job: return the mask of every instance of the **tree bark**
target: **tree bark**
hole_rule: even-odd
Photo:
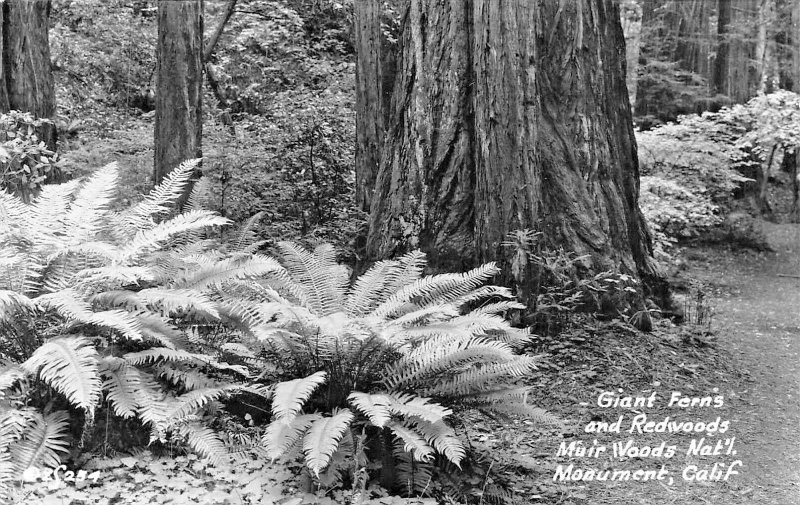
[[[381,2],[377,0],[357,0],[354,5],[355,42],[357,55],[356,60],[356,139],[355,162],[356,184],[356,205],[364,211],[369,212],[380,160],[380,154],[384,136],[383,83],[381,59]]]
[[[552,247],[561,247],[579,254],[591,255],[594,269],[612,268],[639,275],[656,291],[659,298],[667,296],[662,276],[652,259],[651,240],[638,204],[639,174],[637,150],[624,78],[624,39],[615,2],[598,0],[569,2],[563,12],[553,2],[539,0],[538,91],[541,109],[537,144],[542,177],[541,227]]]
[[[411,0],[404,23],[398,77],[392,101],[392,120],[383,151],[370,218],[367,251],[372,259],[388,257],[419,247],[427,252],[431,266],[454,271],[495,259],[508,265],[512,253],[502,245],[510,232],[525,229],[544,231],[545,246],[592,256],[586,267],[594,269],[616,268],[639,275],[661,290],[665,287],[651,257],[650,239],[638,206],[638,164],[624,71],[625,46],[617,4],[612,0],[581,0],[576,2],[472,0],[468,2],[427,2]]]
[[[12,109],[31,113],[37,117],[51,120],[55,118],[56,108],[55,90],[50,57],[48,28],[50,7],[50,0],[13,0],[2,3],[2,67],[0,99],[0,107],[4,113]],[[39,139],[44,142],[51,151],[56,149],[56,129],[54,124],[44,124],[39,132]]]
[[[203,0],[186,0],[182,1],[158,0],[158,29],[156,81],[155,146],[154,183],[159,183],[163,177],[185,160],[201,157],[203,57]]]
[[[713,79],[714,89],[717,94],[730,95],[729,82],[730,54],[730,36],[732,17],[731,4],[732,0],[718,0],[717,42],[716,59],[715,57]]]
[[[626,55],[626,83],[630,102],[632,106],[636,103],[636,97],[638,77],[638,64],[640,52],[641,35],[642,27],[642,8],[636,0],[626,0],[621,3],[620,9],[622,26],[625,39]]]
[[[792,68],[792,90],[796,93],[800,93],[800,0],[793,0],[791,14],[791,26]]]

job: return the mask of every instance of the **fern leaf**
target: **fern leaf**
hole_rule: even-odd
[[[303,405],[313,393],[316,388],[326,380],[327,376],[325,372],[320,371],[304,378],[296,379],[279,383],[275,387],[272,406],[272,411],[276,418],[288,423],[299,413]]]
[[[262,439],[262,443],[266,446],[267,454],[273,462],[282,456],[296,444],[314,422],[322,418],[322,416],[316,413],[296,416],[291,422],[287,423],[280,419],[276,419],[268,425]]]
[[[108,211],[113,195],[116,190],[116,184],[118,177],[118,169],[116,163],[111,163],[95,172],[83,185],[78,191],[64,218],[64,230],[67,236],[67,243],[73,245],[88,241],[101,231],[105,215]]]
[[[2,398],[2,391],[10,387],[20,379],[26,375],[24,370],[20,365],[14,364],[4,366],[0,366],[0,398]]]
[[[390,401],[388,407],[390,411],[396,414],[407,417],[417,417],[433,423],[440,422],[443,418],[452,414],[451,410],[435,403],[431,402],[430,399],[406,394],[386,395]]]
[[[30,374],[36,374],[53,388],[65,395],[72,405],[84,409],[91,415],[100,397],[101,385],[98,369],[98,355],[92,343],[84,337],[63,337],[50,340],[37,349],[31,357],[21,365]]]
[[[337,412],[331,417],[326,417],[316,420],[310,427],[303,440],[303,450],[307,467],[317,476],[329,463],[341,440],[353,419],[353,415],[347,408]]]
[[[281,274],[285,269],[275,260],[266,256],[254,255],[244,259],[233,258],[222,260],[213,264],[204,266],[180,279],[174,284],[174,288],[188,288],[196,290],[202,290],[212,286],[216,287],[228,281],[262,277],[267,274]]]
[[[164,214],[170,211],[173,205],[182,195],[187,184],[201,160],[196,158],[182,163],[168,174],[164,178],[146,197],[127,212],[123,219],[124,224],[132,230],[142,230],[150,227],[153,217]]]
[[[255,233],[255,229],[260,220],[262,219],[265,213],[261,210],[249,218],[241,225],[230,243],[233,251],[238,252],[244,252],[251,253],[255,252],[254,246],[258,246],[259,244],[257,235]]]
[[[317,247],[313,254],[290,242],[280,242],[278,246],[282,253],[282,258],[291,277],[303,287],[309,304],[308,309],[321,317],[340,311],[349,277],[349,272],[345,267],[336,263],[335,258],[335,252],[332,246],[328,244],[323,244]]]
[[[9,446],[9,450],[18,476],[29,468],[41,466],[50,468],[57,467],[60,463],[59,453],[67,453],[68,444],[65,440],[69,426],[69,415],[63,411],[57,411],[43,416],[37,413],[31,415],[33,422],[26,428],[24,437]]]
[[[173,422],[183,419],[195,413],[209,403],[230,395],[231,393],[240,389],[239,385],[228,385],[221,387],[216,387],[194,390],[177,397],[172,408],[168,413],[168,418]]]
[[[160,311],[167,315],[171,315],[177,312],[199,312],[216,319],[219,315],[217,304],[210,299],[207,295],[195,289],[175,289],[149,288],[141,290],[137,293],[138,297],[145,301],[151,309]]]
[[[425,277],[403,287],[376,308],[370,315],[380,318],[388,318],[399,315],[410,307],[424,307],[436,303],[449,303],[462,297],[480,286],[493,276],[498,274],[499,270],[493,262],[482,266],[462,274],[447,273]]]
[[[138,406],[137,392],[141,388],[142,378],[139,370],[127,364],[122,358],[106,357],[100,363],[100,371],[103,378],[102,388],[106,391],[106,398],[111,404],[115,414],[125,419],[133,417],[136,413]]]
[[[184,437],[188,445],[196,452],[203,456],[212,464],[217,465],[222,462],[222,457],[228,454],[224,443],[219,437],[215,431],[207,427],[194,423],[182,425],[179,429],[180,435]]]
[[[452,428],[442,421],[433,423],[417,418],[414,422],[414,428],[423,436],[426,441],[453,464],[460,468],[461,461],[466,457],[466,451],[462,442],[457,436]]]
[[[391,418],[391,412],[389,406],[393,401],[388,395],[380,394],[370,394],[359,392],[354,392],[349,395],[348,400],[352,405],[367,416],[372,424],[379,428],[385,427]]]
[[[161,222],[149,229],[140,230],[129,242],[121,252],[120,261],[128,261],[136,258],[145,253],[157,250],[170,240],[180,234],[195,230],[199,230],[210,227],[227,225],[230,221],[210,211],[191,211],[179,215],[169,220]]]
[[[386,426],[404,443],[403,447],[404,451],[410,453],[418,461],[426,462],[432,460],[434,455],[434,450],[425,440],[422,436],[412,429],[399,423],[391,420]]]
[[[54,309],[65,318],[75,320],[79,322],[98,325],[118,330],[125,336],[134,340],[142,339],[136,319],[130,314],[124,311],[112,310],[93,312],[88,303],[84,302],[78,293],[70,289],[60,291],[40,296],[35,299],[36,303],[41,307]]]

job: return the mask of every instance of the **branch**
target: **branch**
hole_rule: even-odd
[[[238,0],[230,0],[227,6],[222,19],[215,30],[204,49],[203,57],[203,61],[207,62],[210,58],[226,24],[234,12],[236,4]]]

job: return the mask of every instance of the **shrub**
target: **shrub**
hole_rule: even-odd
[[[38,191],[45,179],[54,175],[59,166],[56,153],[49,150],[44,143],[40,141],[37,133],[48,120],[35,118],[31,113],[11,111],[0,116],[0,128],[2,128],[2,144],[0,144],[0,189],[20,196],[25,200]]]
[[[214,345],[203,331],[209,322],[224,319],[225,305],[219,302],[219,288],[228,280],[252,278],[282,267],[274,260],[247,252],[247,242],[237,243],[244,249],[228,248],[225,252],[209,248],[214,242],[202,239],[202,230],[229,222],[207,211],[196,209],[167,218],[170,204],[180,195],[196,163],[183,163],[139,204],[121,214],[110,210],[118,171],[113,164],[100,170],[84,184],[47,185],[29,206],[14,196],[0,194],[0,428],[6,436],[0,437],[0,459],[4,459],[6,472],[18,475],[32,467],[55,465],[66,450],[69,420],[83,419],[89,427],[103,398],[119,418],[138,418],[150,431],[151,441],[185,440],[200,453],[213,459],[225,452],[221,441],[202,423],[202,413],[219,399],[246,388],[247,368],[225,360],[234,350]]]
[[[350,285],[350,270],[336,263],[333,246],[323,244],[311,252],[289,242],[279,243],[280,261],[260,254],[253,229],[261,215],[256,215],[234,233],[213,237],[208,230],[228,224],[226,219],[200,208],[202,184],[197,184],[184,214],[170,212],[197,163],[183,163],[143,200],[122,213],[111,210],[118,173],[113,164],[96,172],[88,181],[46,186],[29,205],[10,195],[0,195],[0,434],[0,479],[7,480],[32,468],[57,465],[69,446],[70,429],[90,427],[102,403],[121,419],[136,419],[150,431],[150,442],[182,441],[212,461],[227,452],[221,438],[208,426],[206,414],[219,408],[220,400],[244,391],[271,400],[272,419],[262,440],[271,458],[301,452],[308,470],[323,483],[339,482],[343,468],[366,472],[365,457],[396,460],[394,476],[406,484],[431,473],[435,458],[460,466],[468,453],[454,429],[453,412],[466,408],[554,421],[547,413],[526,404],[527,389],[513,383],[533,370],[534,359],[515,352],[529,339],[526,331],[512,328],[501,314],[521,307],[506,288],[482,285],[499,271],[492,263],[466,273],[423,276],[424,255],[416,251],[398,259],[380,262]]]

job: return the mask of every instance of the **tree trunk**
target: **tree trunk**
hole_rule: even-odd
[[[356,63],[356,139],[355,162],[356,184],[356,204],[362,210],[369,212],[380,160],[380,154],[384,134],[381,53],[381,2],[377,0],[358,0],[354,5],[355,42],[357,54]]]
[[[715,65],[714,83],[716,92],[728,96],[735,103],[743,103],[753,96],[757,90],[760,79],[756,67],[749,62],[756,60],[756,45],[754,41],[757,37],[758,11],[756,0],[719,0],[718,25],[718,41],[717,58]]]
[[[614,0],[581,0],[576,2],[472,0],[468,2],[427,2],[411,0],[401,41],[400,71],[392,102],[392,119],[385,143],[371,212],[367,251],[372,259],[392,256],[418,247],[426,251],[432,266],[450,270],[462,269],[491,259],[510,264],[511,252],[502,245],[510,232],[525,229],[545,231],[545,246],[591,255],[590,268],[615,268],[639,275],[663,288],[650,254],[650,241],[638,203],[638,165],[624,72],[624,37]]]
[[[713,83],[714,90],[717,94],[730,95],[729,82],[730,54],[730,36],[732,16],[731,3],[734,0],[718,0],[717,42],[717,47],[716,56],[714,64]]]
[[[13,0],[2,3],[2,67],[0,99],[0,108],[5,112],[12,109],[31,113],[39,118],[54,120],[56,111],[56,104],[54,82],[51,67],[48,30],[50,6],[49,0]],[[56,129],[54,124],[44,124],[39,132],[39,139],[47,144],[48,149],[56,151]]]
[[[793,0],[791,14],[791,23],[792,27],[791,32],[792,62],[792,90],[796,93],[800,93],[800,0]]]
[[[185,160],[201,157],[202,114],[203,30],[203,0],[186,0],[182,1],[158,0],[158,29],[156,81],[155,146],[154,182],[158,183],[167,174]]]
[[[552,247],[562,246],[567,250],[592,255],[594,268],[614,268],[639,275],[664,297],[665,287],[651,257],[651,240],[638,204],[639,179],[637,150],[624,81],[624,41],[615,2],[601,0],[568,2],[563,14],[553,2],[540,0],[538,74],[537,84],[541,110],[537,143],[542,177],[541,226]]]
[[[621,3],[620,8],[622,26],[625,39],[626,55],[626,83],[630,100],[632,107],[636,102],[636,96],[638,76],[638,63],[640,52],[640,48],[642,25],[642,9],[636,0],[626,0]]]

